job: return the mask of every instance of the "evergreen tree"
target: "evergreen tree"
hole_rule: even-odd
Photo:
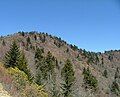
[[[26,40],[28,44],[31,44],[31,40],[29,36]]]
[[[116,78],[114,79],[120,78],[120,74],[119,69],[117,66],[116,70],[114,78]]]
[[[8,67],[14,67],[18,65],[19,63],[20,57],[20,53],[19,48],[14,40],[11,46],[10,45],[10,50],[6,53],[5,58],[5,66]]]
[[[51,78],[51,82],[50,82],[52,86],[51,85],[50,91],[51,97],[60,97],[60,92],[58,88],[57,83],[53,80]]]
[[[37,39],[37,35],[34,35],[35,42]]]
[[[9,68],[7,67],[14,67],[12,68],[16,67],[20,69],[20,70],[25,72],[28,76],[29,79],[29,81],[31,76],[30,71],[27,67],[28,66],[27,61],[25,57],[24,53],[21,53],[18,46],[17,45],[15,41],[14,40],[10,48],[10,50],[6,53],[5,58],[5,67]]]
[[[102,65],[104,65],[104,60],[102,56],[101,62],[102,60]]]
[[[44,50],[39,48],[37,48],[35,54],[35,60],[37,72],[36,77],[36,83],[40,85],[41,85],[44,80],[47,79],[47,71],[44,55],[43,57]]]
[[[24,52],[22,52],[20,57],[19,64],[17,66],[20,70],[24,71],[27,75],[29,80],[31,79],[31,76],[29,68],[28,70],[28,65]]]
[[[44,53],[44,49],[37,48],[35,52],[35,57],[36,69],[41,65],[42,65],[43,62],[42,62],[44,58],[44,56],[42,54]]]
[[[48,52],[46,58],[41,54],[43,53],[42,50],[38,49],[37,50],[35,54],[36,64],[37,72],[36,81],[38,84],[42,84],[42,82],[49,81],[51,76],[53,79],[54,77],[54,73],[55,63],[55,59],[50,52],[51,51]]]
[[[95,60],[96,66],[99,62],[99,58],[97,54],[95,54]]]
[[[115,81],[114,80],[111,86],[111,91],[117,95],[120,95],[120,91],[118,83]]]
[[[84,79],[85,88],[89,87],[90,88],[96,90],[96,89],[98,85],[98,79],[97,81],[96,77],[93,76],[89,68],[85,69],[84,67],[83,71]]]
[[[107,78],[108,76],[107,70],[105,69],[103,73],[103,76]]]
[[[4,46],[6,46],[6,44],[4,40],[2,42],[3,47]]]
[[[23,37],[25,36],[25,32],[22,31],[21,34]]]
[[[64,97],[71,97],[72,95],[72,90],[73,92],[72,87],[74,84],[75,79],[73,67],[70,61],[71,60],[67,60],[62,70],[61,75],[63,78],[64,83],[62,84],[62,88]]]
[[[48,76],[52,75],[54,72],[55,64],[55,60],[54,55],[53,57],[50,51],[47,53],[46,60],[48,71]]]

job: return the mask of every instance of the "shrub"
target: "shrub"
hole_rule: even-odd
[[[42,86],[38,86],[37,84],[29,82],[28,77],[24,72],[20,70],[16,67],[12,68],[12,67],[6,69],[0,62],[0,81],[3,85],[6,90],[12,95],[10,96],[17,97],[48,97],[47,93],[45,91]]]

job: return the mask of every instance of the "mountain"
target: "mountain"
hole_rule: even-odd
[[[75,74],[75,78],[73,86],[71,87],[73,91],[72,92],[72,96],[75,97],[119,97],[120,95],[120,50],[116,50],[106,51],[104,53],[98,52],[98,53],[87,51],[84,49],[79,49],[77,46],[70,44],[58,37],[50,35],[47,34],[49,33],[45,33],[33,31],[31,32],[19,32],[12,35],[5,36],[1,36],[0,39],[0,60],[4,65],[5,63],[5,55],[7,51],[9,51],[11,45],[13,41],[17,41],[16,42],[19,47],[21,52],[24,52],[28,63],[28,67],[30,70],[31,75],[33,76],[33,80],[37,83],[35,80],[38,73],[38,68],[36,68],[36,63],[35,54],[37,49],[43,50],[42,55],[46,60],[49,51],[54,61],[53,64],[55,64],[54,71],[55,77],[55,81],[57,89],[53,89],[52,85],[53,85],[51,78],[47,83],[41,82],[44,87],[46,92],[48,93],[49,97],[55,97],[57,96],[52,96],[52,93],[56,93],[55,91],[58,91],[60,95],[60,97],[69,97],[67,96],[63,96],[62,93],[61,87],[61,83],[63,83],[63,79],[61,75],[62,69],[67,59],[69,59],[72,65],[73,65],[73,69]],[[34,96],[26,96],[29,97],[36,97]],[[55,90],[54,92],[50,90]],[[43,62],[42,60],[41,63]]]

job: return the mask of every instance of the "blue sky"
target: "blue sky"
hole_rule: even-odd
[[[47,32],[50,34],[60,37],[68,42],[76,45],[80,48],[85,48],[86,50],[93,51],[101,51],[115,49],[120,49],[120,0],[0,0],[0,35],[5,35],[13,33],[20,31],[36,31]]]

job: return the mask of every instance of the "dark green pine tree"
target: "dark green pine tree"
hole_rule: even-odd
[[[117,95],[118,96],[120,96],[120,91],[119,84],[115,81],[117,80],[113,81],[112,85],[111,86],[111,91]]]
[[[44,56],[42,54],[44,53],[44,49],[36,48],[35,55],[35,57],[36,69],[41,65],[42,65],[42,60],[43,62]]]
[[[50,51],[47,53],[46,60],[46,62],[48,71],[48,75],[49,77],[53,75],[54,73],[55,64],[55,60],[54,55],[53,57]]]
[[[35,42],[37,39],[37,35],[34,35]]]
[[[107,78],[108,78],[108,74],[106,68],[103,73],[103,76]]]
[[[28,44],[31,44],[31,40],[29,36],[26,40]]]
[[[64,97],[72,97],[72,91],[73,91],[72,87],[74,84],[75,79],[73,67],[70,61],[71,60],[67,60],[62,70],[61,75],[63,78],[64,83],[62,84],[62,88]]]
[[[27,74],[29,81],[31,78],[30,69],[29,71],[28,66],[27,60],[25,56],[24,52],[22,52],[19,60],[19,64],[17,66],[20,70],[25,72]]]
[[[85,88],[90,88],[96,91],[98,85],[98,81],[95,76],[93,76],[89,68],[89,66],[86,70],[84,67],[83,72],[84,77],[83,81],[84,79]]]
[[[36,80],[37,84],[41,84],[40,85],[46,81],[49,81],[51,76],[53,79],[54,77],[54,73],[55,63],[55,59],[50,52],[48,52],[46,58],[42,55],[43,53],[42,49],[37,48],[39,49],[36,50],[35,57],[36,67],[37,71]]]
[[[5,58],[5,67],[14,67],[18,65],[19,63],[20,58],[20,54],[19,47],[18,47],[16,42],[14,40],[10,47],[10,50],[6,53]]]
[[[39,85],[43,84],[45,78],[46,80],[47,77],[47,70],[46,72],[47,67],[46,69],[45,59],[43,55],[44,51],[43,49],[37,48],[35,52],[35,62],[37,71],[36,74],[36,83]]]

